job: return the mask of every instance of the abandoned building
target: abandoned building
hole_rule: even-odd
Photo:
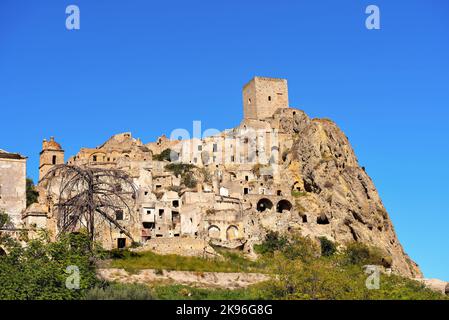
[[[18,227],[21,223],[22,214],[26,207],[26,164],[27,158],[17,153],[10,153],[0,149],[0,212],[5,212],[10,218],[12,225],[11,227]]]
[[[279,173],[280,154],[291,148],[293,141],[290,132],[283,131],[281,118],[286,116],[292,118],[296,111],[288,106],[287,80],[281,79],[256,77],[243,87],[244,118],[239,126],[202,139],[176,140],[162,136],[155,142],[145,144],[128,133],[117,134],[97,148],[82,148],[79,153],[68,159],[67,164],[71,165],[121,169],[128,173],[139,191],[134,210],[140,214],[138,221],[127,221],[128,217],[118,210],[115,217],[133,236],[133,240],[143,243],[155,238],[188,237],[207,239],[216,244],[232,247],[242,246],[251,235],[253,226],[246,226],[251,215],[271,212],[284,215],[284,223],[291,219],[290,214],[293,210],[290,183]],[[54,205],[58,193],[50,194],[40,185],[39,203],[33,205],[24,212],[23,221],[26,226],[57,229]],[[52,138],[48,141],[44,139],[40,156],[39,177],[40,181],[56,165],[64,163],[64,149]],[[131,241],[119,230],[105,226],[98,238],[106,248],[123,247],[130,245]],[[168,165],[191,165],[190,180],[186,186],[186,173],[172,172]],[[165,150],[170,150],[176,154],[176,161],[171,161],[157,157]]]

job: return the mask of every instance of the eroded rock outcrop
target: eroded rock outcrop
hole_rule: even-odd
[[[290,182],[296,186],[295,197],[296,207],[300,214],[315,222],[301,225],[301,230],[305,235],[324,236],[341,243],[356,241],[379,247],[386,252],[385,263],[388,268],[391,264],[392,270],[410,277],[421,277],[421,272],[416,264],[407,256],[397,238],[393,225],[372,181],[363,167],[360,166],[347,138],[333,121],[325,119],[309,119],[300,111],[291,125],[291,130],[296,133],[291,151],[283,165],[283,170],[292,171],[292,175],[297,180]]]

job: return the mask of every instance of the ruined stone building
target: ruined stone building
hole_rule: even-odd
[[[184,139],[162,136],[155,141],[145,144],[128,133],[117,134],[97,148],[83,148],[67,161],[68,165],[113,168],[123,170],[131,176],[138,192],[134,210],[140,219],[132,220],[117,209],[115,218],[132,234],[133,240],[145,245],[163,239],[200,239],[212,244],[233,248],[239,248],[251,254],[253,244],[262,241],[268,230],[287,232],[299,231],[305,236],[315,237],[323,236],[340,243],[358,241],[380,246],[392,259],[391,269],[405,275],[419,275],[419,270],[403,251],[387,213],[370,178],[360,166],[347,138],[332,121],[324,119],[311,119],[302,111],[289,106],[287,80],[256,77],[243,87],[243,103],[244,117],[238,126],[209,136]],[[48,193],[41,185],[39,202],[26,210],[24,224],[44,227],[57,232],[56,213],[54,206],[56,194]],[[40,179],[53,167],[64,162],[64,151],[53,138],[44,142],[41,154]],[[131,246],[131,239],[118,230],[106,224],[97,237],[106,248]],[[171,159],[162,156],[168,150]],[[15,213],[23,208],[18,204]]]
[[[26,164],[27,158],[19,154],[14,153],[10,153],[0,149],[0,212],[5,212],[10,218],[12,225],[11,227],[16,227],[21,224],[22,213],[23,213],[26,207]]]

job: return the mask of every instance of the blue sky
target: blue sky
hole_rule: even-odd
[[[164,133],[168,135],[175,128],[192,128],[192,120],[201,120],[204,128],[227,129],[238,124],[242,117],[241,87],[255,75],[288,78],[291,104],[313,116],[333,118],[349,138],[361,164],[372,178],[392,219],[400,240],[411,257],[419,263],[426,276],[449,280],[448,200],[449,196],[449,2],[445,0],[369,1],[267,1],[257,0],[235,1],[95,1],[91,0],[53,1],[2,0],[0,4],[0,148],[29,156],[28,174],[36,180],[38,172],[38,156],[43,138],[53,136],[63,145],[67,156],[75,154],[80,148],[97,146],[116,133],[129,131],[147,143]],[[81,12],[81,30],[69,31],[65,28],[65,7],[70,4],[78,5]],[[365,9],[370,3],[379,6],[381,14],[381,30],[365,29]]]

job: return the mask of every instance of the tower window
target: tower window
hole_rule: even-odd
[[[97,161],[97,157],[95,154],[93,157],[93,161],[96,162]]]
[[[52,164],[55,165],[56,165],[57,158],[56,155],[53,155],[52,158]]]
[[[251,104],[251,98],[248,99],[248,104]]]

